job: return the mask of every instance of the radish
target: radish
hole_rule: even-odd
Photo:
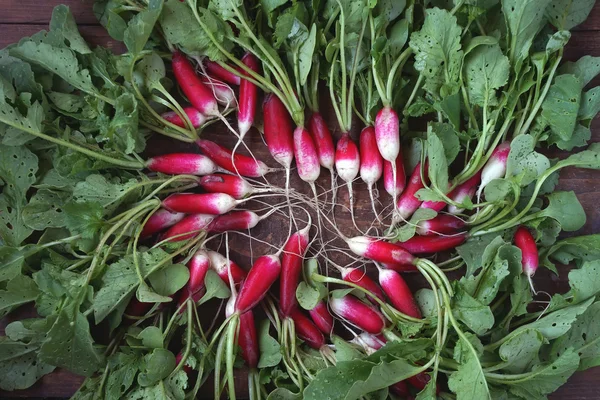
[[[406,189],[402,194],[398,200],[397,207],[398,214],[402,220],[406,220],[418,209],[422,202],[416,195],[417,192],[425,186],[421,176],[421,163],[417,163],[412,173]],[[424,171],[428,170],[426,165]]]
[[[186,364],[187,365],[184,365],[182,369],[183,369],[186,374],[187,375],[188,375],[193,371],[192,367]],[[176,365],[179,365],[181,362],[183,357],[183,353],[181,352],[179,352],[176,356]]]
[[[450,199],[457,203],[462,204],[467,198],[472,199],[475,194],[477,187],[481,181],[482,171],[479,171],[473,176],[469,179],[454,189],[449,196]],[[452,204],[448,208],[448,212],[455,215],[461,213],[465,210]]]
[[[170,241],[175,242],[189,239],[194,237],[199,233],[207,228],[214,218],[214,215],[200,214],[193,214],[186,217],[171,227],[164,235],[163,239],[170,239]]]
[[[332,136],[321,114],[317,112],[313,112],[308,121],[308,129],[313,138],[316,147],[317,153],[321,166],[329,170],[331,175],[332,197],[336,198],[335,187],[334,163],[335,161],[335,148],[333,142]]]
[[[406,185],[406,178],[402,155],[400,153],[395,162],[396,166],[396,178],[394,181],[393,169],[392,164],[388,161],[384,159],[383,166],[383,177],[384,187],[386,191],[389,195],[393,197],[396,192],[399,196],[403,192]]]
[[[377,145],[380,153],[383,158],[389,162],[392,168],[393,181],[396,182],[398,172],[396,166],[396,160],[400,153],[400,125],[397,113],[388,105],[382,108],[378,113],[375,120],[375,133]],[[399,192],[395,191],[394,190],[393,197],[395,203]]]
[[[204,66],[206,70],[210,76],[230,84],[236,85],[240,85],[241,77],[231,72],[224,68],[216,62],[206,59],[204,61]]]
[[[514,243],[522,251],[522,261],[523,271],[529,279],[534,276],[539,264],[539,260],[538,251],[535,240],[529,230],[525,226],[520,226],[516,231],[514,235]]]
[[[319,301],[315,307],[311,310],[309,312],[311,318],[314,323],[324,334],[328,335],[332,334],[334,321],[333,317],[330,313],[325,302]]]
[[[218,103],[227,107],[234,105],[236,101],[235,94],[232,88],[225,83],[215,79],[208,76],[202,76],[200,79],[203,84],[213,92],[213,95]]]
[[[376,209],[373,191],[373,187],[381,177],[383,173],[383,160],[377,146],[374,128],[370,126],[364,128],[361,132],[359,140],[360,150],[360,174],[362,179],[367,185],[374,213],[379,220],[379,215]]]
[[[237,200],[225,193],[206,193],[202,194],[192,193],[176,193],[169,196],[162,201],[162,206],[170,211],[191,214],[204,214],[219,215],[224,214],[230,211],[238,205],[244,202],[244,200]]]
[[[236,231],[247,230],[255,227],[260,222],[272,214],[276,210],[272,210],[262,216],[258,216],[255,212],[243,210],[245,211],[233,211],[222,215],[216,216],[207,228],[207,231],[214,233],[220,233],[228,231]]]
[[[172,66],[175,77],[182,90],[192,105],[196,109],[206,116],[220,116],[217,102],[210,88],[205,85],[196,74],[195,70],[191,63],[184,54],[179,51],[174,51],[172,59]]]
[[[364,303],[357,298],[351,295],[346,295],[340,298],[330,297],[329,304],[333,312],[341,318],[355,326],[369,333],[376,334],[381,333],[385,326],[384,318],[380,313],[370,306]]]
[[[340,268],[341,275],[343,280],[347,282],[353,283],[372,293],[376,297],[382,301],[385,301],[383,293],[380,287],[371,278],[367,276],[366,272],[361,270],[357,268]],[[370,300],[375,303],[375,301],[372,296],[368,296]]]
[[[278,257],[274,255],[260,256],[254,263],[241,287],[235,303],[235,312],[241,314],[255,307],[264,297],[271,286],[279,277],[281,269],[281,263]]]
[[[182,290],[179,299],[179,305],[183,304],[190,296],[194,301],[198,301],[205,293],[204,286],[204,281],[206,273],[210,267],[210,261],[206,252],[202,250],[198,250],[194,255],[187,265],[190,272],[190,276],[188,282]]]
[[[283,249],[283,254],[281,258],[280,295],[280,302],[279,306],[281,314],[285,317],[289,316],[293,309],[297,306],[296,291],[302,269],[304,257],[308,247],[309,241],[309,230],[311,225],[307,224],[305,228],[297,232],[290,236]]]
[[[438,213],[444,209],[447,205],[448,204],[444,201],[423,201],[420,206],[420,208],[425,209],[430,209],[435,211]],[[451,182],[449,182],[448,186],[451,186]]]
[[[404,242],[400,242],[397,244],[412,254],[417,255],[436,253],[441,251],[450,250],[464,243],[467,238],[467,234],[465,233],[449,236],[441,236],[437,235],[425,236],[416,236]]]
[[[140,302],[135,295],[131,299],[124,312],[124,314],[129,316],[136,317],[141,317],[145,315],[152,307],[155,303],[144,302]]]
[[[407,383],[404,381],[400,381],[390,386],[390,391],[392,392],[396,395],[404,398],[410,395]]]
[[[479,199],[484,189],[492,180],[502,178],[506,175],[507,160],[510,152],[510,142],[504,142],[497,147],[492,153],[490,158],[482,170],[481,175],[481,183],[477,192],[477,196]]]
[[[418,270],[416,266],[411,264],[407,264],[387,263],[378,263],[384,268],[394,270],[394,271],[402,273],[411,272],[417,272]]]
[[[323,334],[315,324],[298,309],[294,308],[289,315],[294,322],[295,329],[297,336],[308,344],[312,348],[318,350],[325,346],[325,340]]]
[[[207,120],[206,116],[205,116],[199,111],[193,107],[184,107],[183,110],[192,124],[193,128],[198,128],[202,126]],[[160,116],[167,121],[179,127],[186,128],[186,125],[183,119],[174,111],[166,112]]]
[[[267,146],[273,158],[287,170],[290,169],[294,156],[293,131],[292,123],[288,112],[285,106],[282,102],[276,95],[270,93],[265,96],[263,104],[264,135]]]
[[[337,172],[340,177],[347,185],[349,194],[350,210],[353,222],[354,220],[353,207],[354,203],[354,199],[352,185],[353,180],[357,177],[360,167],[360,156],[358,148],[354,142],[350,137],[349,133],[344,133],[337,144],[335,155],[335,163]]]
[[[409,384],[415,388],[420,391],[424,390],[427,385],[431,379],[430,375],[424,372],[422,372],[408,378],[406,380]],[[436,384],[436,393],[438,393],[439,389]]]
[[[244,137],[253,124],[255,115],[258,91],[258,89],[256,85],[248,80],[244,79],[240,82],[239,100],[238,121],[238,125],[240,140]],[[247,67],[255,72],[259,72],[259,62],[257,58],[250,53],[246,53],[241,60]]]
[[[392,305],[399,311],[409,316],[420,319],[422,316],[417,304],[408,286],[399,273],[390,269],[385,269],[379,268],[379,282],[381,286],[390,300]]]
[[[456,233],[465,227],[466,223],[461,219],[453,215],[441,214],[430,220],[423,221],[419,221],[416,233],[422,236],[429,236],[437,234],[452,234]]]
[[[362,333],[355,337],[354,341],[364,347],[365,346],[376,351],[383,347],[387,341],[383,335],[374,335],[366,332],[362,332]]]
[[[294,131],[293,135],[294,141],[294,154],[296,159],[298,174],[301,179],[310,184],[314,189],[314,182],[318,179],[320,172],[320,167],[316,147],[308,131],[301,127],[297,127]]]
[[[251,157],[238,154],[233,154],[230,150],[211,141],[203,139],[197,141],[198,145],[206,155],[220,167],[237,174],[243,176],[255,178],[263,176],[272,171],[263,162],[255,160]]]
[[[259,346],[254,317],[252,310],[248,310],[248,311],[240,315],[239,322],[239,330],[237,338],[237,342],[241,350],[241,354],[248,367],[253,368],[257,367],[260,355]]]
[[[178,174],[203,175],[212,174],[218,170],[217,165],[208,157],[200,154],[192,153],[173,153],[154,157],[149,159],[146,164],[147,168],[152,171],[167,174],[180,175]]]
[[[208,251],[207,254],[210,261],[210,265],[211,269],[215,271],[222,281],[229,285],[230,285],[229,273],[230,273],[233,281],[234,286],[240,284],[246,277],[246,271],[239,266],[234,262],[226,258],[219,253],[214,251]]]
[[[346,240],[348,246],[356,255],[370,259],[374,261],[382,263],[408,265],[414,265],[416,261],[415,257],[403,248],[397,245],[381,240],[364,236],[359,236]]]
[[[207,192],[216,193],[224,193],[236,199],[244,199],[257,191],[252,185],[242,178],[236,175],[220,174],[212,174],[202,177],[199,181],[199,186]]]
[[[182,220],[186,215],[182,213],[172,212],[168,210],[164,209],[160,209],[155,212],[152,215],[146,222],[143,227],[140,236],[142,238],[150,236],[154,234],[170,227]]]

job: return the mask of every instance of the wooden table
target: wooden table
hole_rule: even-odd
[[[0,0],[0,48],[43,29],[47,29],[53,6],[59,3],[59,0]],[[600,209],[597,205],[600,194],[600,171],[590,171],[567,169],[562,171],[559,189],[566,190],[574,190],[586,211],[588,218],[586,225],[576,234],[581,235],[600,232]],[[25,398],[29,397],[62,398],[72,395],[83,380],[63,370],[59,370],[44,377],[30,389],[12,392],[0,392],[0,398]],[[597,5],[586,22],[575,29],[565,54],[567,60],[575,60],[584,55],[600,56],[600,5]],[[121,46],[112,42],[105,30],[97,23],[92,11],[92,0],[62,0],[70,7],[83,35],[91,44],[112,47],[118,51]],[[576,374],[558,391],[549,398],[553,399],[587,400],[600,399],[600,367]],[[536,284],[551,292],[566,292],[566,271],[562,271],[559,278],[543,270],[536,275]],[[367,194],[364,186],[358,185],[355,189],[357,200],[356,214],[359,223],[373,220]],[[260,239],[270,241],[281,228],[281,220],[263,221],[253,234]],[[266,152],[257,133],[253,131],[249,136],[250,147],[258,146],[257,154]],[[600,140],[600,124],[596,120],[592,129],[594,142]],[[232,259],[246,260],[250,254],[244,250],[233,253]],[[214,132],[210,131],[210,135],[218,135],[221,141],[231,141],[224,131]],[[338,217],[338,224],[349,226],[350,222],[348,214]],[[424,283],[417,277],[409,278],[409,284],[419,287]],[[163,146],[159,145],[149,148],[149,153],[159,153]],[[548,155],[554,157],[564,156],[564,152],[552,151]],[[255,249],[256,253],[268,250],[259,244]],[[0,321],[0,334],[2,334],[7,321]],[[327,179],[323,178],[323,186],[328,187]],[[600,84],[599,78],[593,84]],[[185,146],[178,146],[181,151]],[[248,245],[241,247],[248,249]],[[269,159],[265,156],[260,159]]]

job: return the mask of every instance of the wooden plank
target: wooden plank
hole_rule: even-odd
[[[47,24],[40,24],[18,25],[0,23],[0,49],[17,42],[22,38],[26,36],[30,36],[42,30],[47,30]],[[88,42],[91,46],[104,46],[112,49],[117,53],[122,52],[123,47],[121,43],[114,42],[103,27],[98,25],[89,25],[87,26],[79,26],[79,29],[82,35]]]
[[[23,24],[47,24],[50,19],[53,8],[60,3],[69,6],[78,24],[97,24],[97,20],[93,12],[93,0],[18,0],[2,0],[0,4],[2,4],[2,13],[0,13],[0,23]]]

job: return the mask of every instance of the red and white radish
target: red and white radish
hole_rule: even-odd
[[[185,240],[195,237],[199,233],[207,228],[214,218],[214,215],[202,214],[194,214],[187,216],[173,226],[164,234],[163,239],[168,239],[173,242]]]
[[[506,175],[507,162],[510,151],[511,142],[504,142],[497,147],[492,153],[488,161],[481,172],[481,183],[477,192],[477,197],[479,198],[484,189],[492,180],[502,178]]]
[[[326,123],[321,114],[317,112],[313,112],[309,118],[308,123],[308,129],[313,138],[316,147],[317,153],[321,166],[329,170],[331,177],[331,182],[332,196],[335,200],[336,194],[336,189],[334,168],[335,162],[335,149],[331,133]]]
[[[466,241],[467,237],[466,233],[449,236],[441,236],[437,235],[423,236],[415,236],[404,242],[398,242],[397,244],[412,254],[417,255],[430,254],[453,249]]]
[[[396,160],[400,153],[400,124],[398,114],[389,106],[384,106],[378,113],[375,120],[375,133],[377,145],[380,153],[384,160],[385,160],[391,163],[393,180],[395,183],[398,174]],[[393,196],[394,202],[396,202],[398,192],[394,189]]]
[[[270,93],[265,96],[263,104],[264,135],[267,146],[273,158],[287,170],[290,168],[294,157],[293,131],[292,122],[287,109],[280,99],[275,95]]]
[[[190,275],[189,280],[181,291],[179,298],[179,305],[183,304],[188,298],[192,298],[194,301],[198,301],[205,293],[204,286],[204,280],[207,272],[210,268],[210,261],[206,252],[202,250],[198,250],[188,263],[188,267]]]
[[[319,301],[315,307],[311,310],[309,312],[311,318],[314,323],[324,334],[329,335],[332,333],[333,329],[334,321],[333,317],[329,311],[325,302]]]
[[[381,333],[385,326],[384,318],[380,313],[370,306],[361,301],[357,298],[351,295],[347,295],[340,298],[331,297],[329,303],[331,310],[342,319],[355,326],[369,333],[374,334]]]
[[[243,78],[240,83],[238,118],[238,126],[240,139],[242,140],[253,124],[256,110],[258,91],[257,85]],[[255,72],[258,72],[260,67],[258,59],[252,53],[246,53],[241,60],[248,68]]]
[[[180,174],[199,175],[199,176],[211,174],[217,171],[218,169],[217,165],[208,157],[202,154],[190,153],[172,153],[150,158],[146,163],[147,168],[152,171],[167,174],[179,175]]]
[[[247,230],[255,227],[258,223],[272,214],[273,210],[261,216],[260,216],[253,212],[244,210],[245,211],[233,211],[226,214],[216,216],[207,228],[207,231],[213,233],[220,233],[228,231],[238,231]]]
[[[240,85],[241,80],[240,76],[233,73],[224,68],[216,62],[206,59],[205,59],[203,63],[207,73],[212,77],[233,85]]]
[[[183,110],[192,124],[193,128],[198,128],[202,126],[207,120],[206,116],[205,116],[199,111],[193,107],[184,107]],[[185,122],[175,111],[165,112],[160,116],[167,121],[177,126],[184,128],[187,126]]]
[[[461,204],[467,199],[472,199],[476,192],[477,188],[481,181],[482,171],[479,171],[469,179],[460,185],[455,188],[449,196],[449,198],[455,202]],[[462,213],[464,209],[458,207],[451,203],[448,208],[448,212],[454,215]]]
[[[380,263],[407,265],[414,265],[416,258],[406,250],[398,245],[390,243],[386,241],[364,236],[357,236],[357,237],[346,239],[346,243],[352,252],[359,256],[367,258]]]
[[[514,235],[514,243],[522,251],[522,263],[523,271],[529,279],[534,276],[539,264],[539,258],[537,246],[535,240],[529,230],[525,226],[520,226],[516,231]]]
[[[210,268],[215,271],[222,281],[229,285],[230,285],[229,273],[231,273],[231,278],[233,282],[233,285],[238,285],[245,279],[247,275],[246,271],[239,266],[234,262],[226,258],[219,253],[214,251],[209,251],[207,252],[210,262]]]
[[[362,179],[367,185],[372,205],[373,211],[379,220],[379,215],[376,209],[373,191],[373,187],[379,180],[383,173],[383,159],[377,147],[374,128],[371,125],[362,130],[359,138],[360,158],[360,175]]]
[[[350,210],[354,222],[353,208],[354,204],[354,198],[352,186],[352,182],[358,175],[360,167],[360,154],[357,146],[348,133],[344,133],[338,142],[336,147],[335,158],[335,163],[338,176],[347,184],[349,194]]]
[[[402,220],[407,220],[420,206],[422,202],[416,195],[417,192],[425,186],[421,175],[421,163],[417,163],[410,177],[407,187],[398,200],[397,209],[398,214]],[[425,174],[427,170],[427,165],[424,170]]]
[[[186,215],[183,213],[172,212],[165,209],[160,209],[155,212],[150,217],[146,222],[143,227],[141,232],[140,237],[144,238],[166,229],[172,226],[183,219]]]
[[[289,316],[293,309],[297,307],[296,291],[299,281],[305,254],[307,250],[309,242],[309,235],[310,223],[306,227],[290,236],[283,249],[283,253],[281,257],[280,295],[280,303],[279,307],[281,314],[285,317]]]
[[[341,275],[343,280],[347,282],[353,283],[372,293],[376,297],[382,301],[385,301],[383,293],[379,285],[368,276],[365,271],[363,271],[357,268],[340,268]],[[375,301],[372,296],[369,295],[368,297],[371,301],[375,303]]]
[[[199,181],[199,186],[207,192],[216,193],[225,193],[236,199],[244,199],[257,191],[251,184],[244,179],[236,175],[220,174],[212,174],[202,177]]]
[[[263,176],[271,171],[262,161],[255,160],[254,158],[236,153],[234,154],[228,149],[211,141],[203,139],[201,139],[196,142],[202,150],[215,164],[224,169],[242,176],[255,178]]]
[[[213,95],[218,103],[226,107],[232,107],[236,101],[235,94],[232,88],[225,83],[221,81],[215,79],[208,76],[202,76],[200,79],[203,84],[213,92]]]
[[[318,179],[320,172],[320,166],[316,148],[312,138],[308,131],[302,127],[297,127],[294,131],[293,135],[294,143],[294,153],[296,160],[297,168],[299,177],[304,181],[314,186],[314,182]]]
[[[197,75],[195,70],[191,63],[184,54],[179,51],[174,51],[172,59],[172,66],[175,77],[182,90],[192,105],[196,109],[206,116],[219,116],[218,104],[211,89],[206,86]]]
[[[441,214],[430,220],[419,221],[416,233],[422,236],[427,236],[445,234],[452,234],[457,233],[466,226],[465,221],[451,214]]]
[[[255,368],[257,367],[260,356],[259,344],[255,324],[254,316],[252,310],[249,310],[239,316],[239,329],[237,338],[237,342],[241,350],[242,357],[249,368]]]
[[[420,319],[422,316],[417,304],[409,287],[399,273],[390,269],[379,268],[379,282],[391,303],[397,310],[411,317]]]
[[[176,193],[169,196],[161,202],[164,208],[174,212],[179,212],[189,214],[202,214],[221,215],[230,211],[238,205],[244,202],[244,200],[237,200],[225,193]]]
[[[312,348],[318,350],[325,346],[325,340],[323,334],[315,324],[297,308],[294,308],[289,315],[292,320],[293,319],[296,335]]]
[[[384,159],[383,166],[383,177],[384,187],[386,191],[389,195],[393,197],[395,192],[398,195],[402,194],[406,185],[406,176],[403,161],[402,153],[400,153],[395,162],[396,168],[396,179],[394,179],[393,168],[392,164],[388,161]]]
[[[274,255],[260,256],[254,263],[242,285],[237,297],[235,304],[235,312],[241,314],[255,307],[264,297],[273,283],[279,278],[281,270],[281,263],[278,257]]]

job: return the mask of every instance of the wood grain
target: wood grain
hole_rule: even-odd
[[[0,48],[47,27],[55,1],[17,0],[0,0]],[[562,171],[559,189],[575,191],[588,215],[588,222],[576,235],[600,232],[600,209],[597,204],[600,193],[600,171],[585,171],[572,169]],[[263,222],[253,231],[253,240],[237,235],[230,236],[231,258],[243,265],[248,265],[253,255],[270,253],[272,250],[268,244],[279,246],[282,239],[282,229],[287,226],[286,218],[275,216]],[[0,391],[0,398],[16,398],[39,397],[53,398],[68,397],[78,389],[82,379],[64,371],[59,370],[44,377],[30,389],[8,393]],[[600,56],[600,5],[596,5],[588,20],[574,31],[565,55],[566,60],[575,60],[584,55]],[[70,7],[79,25],[83,36],[94,45],[107,45],[119,52],[123,45],[113,43],[103,28],[98,26],[92,11],[92,0],[68,0],[62,2]],[[549,398],[555,400],[569,399],[584,400],[600,399],[600,367],[576,374],[562,388]],[[356,203],[355,211],[359,227],[367,228],[373,220],[370,203],[365,185],[358,183],[355,187]],[[557,277],[544,270],[536,274],[536,285],[550,292],[563,292],[568,289],[566,282],[567,268]],[[171,151],[198,151],[194,145],[177,144],[158,138],[149,145],[149,155],[164,153],[165,147]],[[258,157],[275,167],[258,133],[254,129],[248,136],[247,142]],[[234,139],[220,127],[206,132],[208,136],[226,144],[234,144]],[[350,230],[351,222],[349,212],[340,211],[336,215],[337,224]],[[410,286],[414,288],[426,286],[424,281],[416,273],[407,277]],[[600,141],[600,123],[597,119],[593,125],[593,141]],[[245,377],[242,372],[236,379],[241,394],[245,393]],[[277,174],[268,178],[271,183],[283,186],[283,174]],[[308,195],[308,190],[293,173],[292,186],[303,189]],[[338,202],[348,204],[347,190],[342,186]],[[32,310],[24,308],[14,318],[30,317]],[[211,388],[205,388],[201,394],[202,399],[212,397]],[[318,183],[324,188],[329,188],[328,178],[323,176]],[[562,152],[550,151],[549,155],[554,157],[565,156]],[[8,320],[0,320],[0,335]],[[344,259],[337,259],[339,263],[344,264]]]

